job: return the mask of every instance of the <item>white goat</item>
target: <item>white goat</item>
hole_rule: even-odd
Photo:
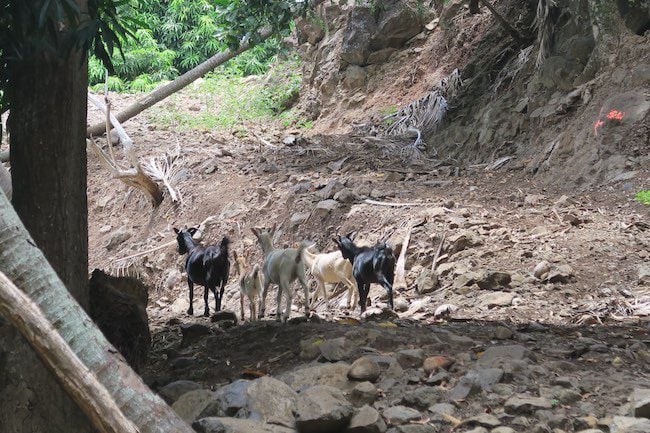
[[[317,287],[309,307],[313,308],[319,296],[319,291],[325,300],[328,309],[329,307],[329,301],[325,284],[343,283],[348,289],[347,304],[348,310],[358,303],[358,292],[356,283],[353,278],[352,273],[352,265],[348,260],[344,259],[340,251],[325,253],[315,253],[312,249],[315,247],[313,245],[303,250],[303,260],[307,268],[317,281]]]
[[[260,296],[262,291],[262,282],[259,264],[254,265],[251,271],[247,272],[248,267],[246,259],[242,256],[238,256],[236,252],[233,252],[235,260],[238,276],[239,274],[240,296],[241,318],[243,322],[245,319],[244,308],[244,299],[248,297],[249,303],[249,312],[251,321],[255,321],[257,319],[255,302],[257,298],[261,302]]]

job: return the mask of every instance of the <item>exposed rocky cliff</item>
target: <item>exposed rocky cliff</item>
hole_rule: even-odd
[[[305,61],[301,107],[306,115],[317,120],[315,133],[340,128],[368,133],[383,133],[397,110],[428,95],[455,69],[459,70],[463,84],[455,96],[446,98],[441,124],[417,126],[424,134],[429,155],[453,161],[456,165],[487,163],[510,155],[507,167],[523,169],[544,179],[575,184],[605,183],[615,179],[631,181],[636,189],[646,182],[650,156],[650,130],[648,126],[650,71],[650,1],[618,2],[611,11],[602,11],[608,18],[604,25],[598,7],[587,1],[561,0],[554,6],[541,0],[542,11],[536,19],[538,1],[508,0],[494,3],[498,11],[521,35],[519,42],[512,38],[484,6],[479,14],[471,14],[466,4],[455,0],[440,9],[434,2],[392,0],[371,2],[329,1],[323,4],[316,15],[299,23],[298,32],[301,53]]]

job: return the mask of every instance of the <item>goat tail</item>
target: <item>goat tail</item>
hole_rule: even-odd
[[[220,244],[220,247],[222,251],[227,251],[228,249],[229,244],[231,243],[230,239],[226,236],[224,236]]]
[[[299,263],[304,260],[303,255],[310,244],[308,241],[303,241],[300,245],[297,250],[297,255],[295,261],[297,263]]]

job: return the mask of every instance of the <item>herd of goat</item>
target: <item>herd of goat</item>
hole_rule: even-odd
[[[297,248],[273,248],[274,226],[271,230],[251,228],[263,252],[263,263],[261,267],[257,264],[249,268],[245,258],[233,251],[240,287],[241,317],[244,321],[244,299],[248,298],[250,320],[264,317],[267,293],[271,284],[278,285],[276,320],[288,321],[294,293],[292,288],[294,281],[298,280],[304,291],[305,301],[305,315],[308,317],[320,294],[329,308],[326,284],[342,283],[347,289],[347,307],[352,308],[358,301],[362,314],[366,309],[368,296],[371,283],[381,284],[387,291],[389,308],[393,308],[393,288],[395,259],[392,249],[383,241],[372,247],[358,246],[354,243],[352,234],[333,238],[339,250],[328,253],[316,253],[305,241]],[[229,239],[225,236],[219,245],[202,246],[192,238],[198,229],[192,228],[180,230],[173,228],[177,236],[179,255],[187,254],[185,265],[189,289],[189,315],[193,315],[194,284],[204,286],[204,316],[209,316],[208,293],[213,292],[216,311],[220,311],[225,287],[230,272]],[[305,273],[307,268],[318,284],[310,304],[308,287]],[[282,313],[281,301],[284,293],[286,305]],[[259,305],[256,309],[256,299]]]

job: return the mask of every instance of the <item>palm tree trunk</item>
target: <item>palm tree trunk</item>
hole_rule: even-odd
[[[187,86],[207,73],[252,47],[249,42],[243,42],[237,50],[227,50],[217,54],[179,77],[173,81],[155,90],[122,111],[116,114],[118,121],[122,123]],[[106,130],[106,126],[104,122],[91,126],[87,131],[87,137],[102,135]],[[267,28],[260,31],[260,42],[264,41],[274,34],[272,30]]]
[[[55,328],[78,357],[98,379],[108,391],[120,409],[138,428],[141,433],[190,433],[194,432],[160,398],[151,392],[136,373],[132,371],[125,361],[110,344],[70,294],[33,241],[4,194],[0,194],[0,270],[37,304],[47,319]],[[43,387],[32,391],[32,399],[43,400],[49,397],[50,389]],[[0,364],[3,364],[3,351],[11,352],[11,347],[2,346],[0,350]],[[12,331],[5,326],[0,325],[0,335]],[[0,415],[0,424],[12,429]]]

